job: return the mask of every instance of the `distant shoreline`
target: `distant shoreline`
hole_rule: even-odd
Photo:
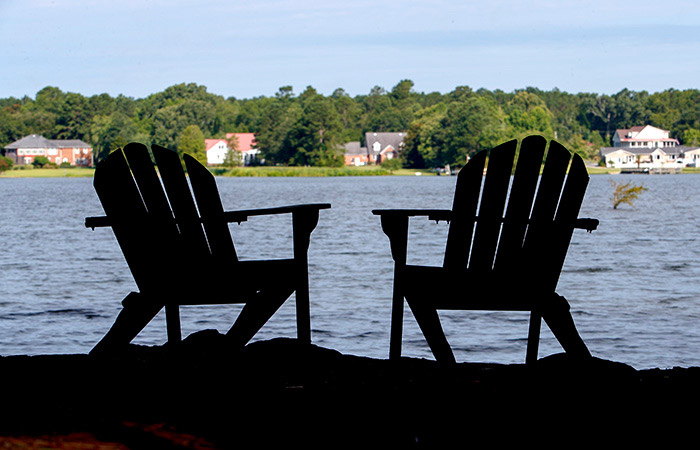
[[[209,168],[214,175],[228,177],[331,177],[364,176],[436,176],[434,169],[401,169],[391,172],[378,166],[350,167],[346,166],[337,168],[325,167],[261,166],[263,167],[242,167],[229,169],[217,168]],[[35,169],[13,169],[0,173],[0,179],[5,178],[86,178],[94,176],[94,168],[49,168]],[[613,175],[620,174],[620,168],[587,167],[589,175],[609,174]],[[700,174],[700,168],[683,168],[683,174]]]

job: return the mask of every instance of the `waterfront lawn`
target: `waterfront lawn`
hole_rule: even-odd
[[[227,169],[225,168],[210,168],[213,174],[219,176],[265,177],[319,177],[342,176],[372,176],[395,175],[414,175],[418,172],[426,175],[435,173],[425,169],[401,169],[391,172],[381,167],[375,166],[365,166],[355,167],[347,166],[335,168],[328,167],[259,166],[261,167],[240,167]]]
[[[68,168],[15,168],[0,173],[0,178],[45,178],[68,177],[92,177],[94,174],[94,168],[85,168],[72,167]]]

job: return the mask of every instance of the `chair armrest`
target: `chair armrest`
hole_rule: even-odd
[[[599,224],[599,220],[590,218],[580,218],[575,221],[574,228],[579,229],[583,229],[589,232],[596,230]]]
[[[380,210],[372,210],[373,214],[385,217],[405,217],[428,216],[429,220],[442,221],[440,220],[450,221],[452,217],[452,210],[420,209],[382,209]],[[586,230],[589,232],[596,230],[599,224],[599,220],[590,218],[577,218],[574,224],[574,228]],[[476,222],[479,220],[478,216],[473,218]],[[500,220],[505,222],[505,217]]]
[[[452,210],[432,209],[380,209],[371,211],[374,215],[378,215],[382,217],[410,217],[427,216],[429,220],[442,221],[440,220],[450,221],[452,217]]]
[[[406,256],[408,237],[408,227],[409,217],[427,216],[429,220],[434,220],[438,222],[441,220],[450,221],[452,217],[452,210],[428,209],[382,209],[380,210],[373,210],[372,213],[381,217],[381,225],[383,231],[389,239],[390,243],[392,257],[397,265],[402,267],[406,262]]]
[[[227,223],[235,222],[240,223],[245,221],[250,217],[254,216],[292,213],[302,213],[317,212],[322,209],[328,209],[332,205],[325,203],[319,203],[317,204],[305,204],[284,206],[280,207],[266,208],[246,210],[225,211],[223,215]],[[98,227],[107,227],[112,225],[111,219],[105,215],[85,218],[85,227],[94,229]]]
[[[271,215],[293,213],[316,213],[322,209],[329,209],[332,205],[325,203],[318,203],[314,204],[307,204],[291,205],[279,207],[254,209],[248,210],[224,211],[224,218],[228,223],[235,222],[239,223],[245,221],[250,217],[264,215]]]

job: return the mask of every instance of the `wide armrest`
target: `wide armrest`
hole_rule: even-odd
[[[373,214],[389,218],[427,216],[429,220],[442,221],[440,220],[450,221],[453,215],[452,210],[424,209],[379,209],[371,211]],[[597,229],[599,223],[599,219],[585,218],[578,218],[574,223],[574,228],[581,229],[591,232]],[[479,220],[478,216],[474,216],[475,221]],[[501,218],[501,222],[505,222],[505,218]]]
[[[583,229],[589,232],[596,230],[599,224],[599,220],[590,218],[578,218],[575,222],[574,228],[579,229]]]
[[[223,215],[225,221],[228,223],[236,222],[240,223],[245,221],[250,217],[255,216],[294,213],[317,212],[322,209],[327,209],[332,206],[327,203],[316,203],[312,204],[304,204],[283,206],[279,207],[229,211],[225,211]],[[108,227],[112,225],[110,218],[106,216],[86,217],[85,222],[86,228]]]
[[[452,217],[452,210],[432,209],[379,209],[371,211],[374,215],[378,215],[384,217],[412,217],[427,216],[429,220],[434,220],[438,221],[443,220],[450,221]]]
[[[264,215],[270,215],[294,213],[316,212],[322,209],[327,209],[331,208],[331,205],[327,203],[318,203],[314,204],[303,204],[269,208],[264,208],[247,210],[225,211],[224,214],[224,218],[228,223],[235,222],[239,223],[247,220],[248,217]]]

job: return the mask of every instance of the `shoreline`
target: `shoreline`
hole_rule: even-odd
[[[129,448],[234,448],[241,445],[307,443],[333,448],[374,443],[420,449],[440,444],[467,443],[500,430],[531,429],[535,438],[551,427],[566,426],[582,437],[625,438],[625,442],[652,433],[673,438],[684,431],[694,432],[694,427],[684,428],[685,420],[697,420],[686,408],[700,398],[700,367],[637,370],[625,364],[595,358],[587,363],[575,363],[562,354],[549,355],[532,366],[521,364],[462,363],[445,367],[431,360],[406,358],[396,361],[354,356],[284,338],[251,343],[242,350],[227,349],[224,337],[212,329],[190,335],[177,348],[132,346],[111,356],[74,355],[0,356],[0,377],[5,387],[5,405],[0,416],[0,439],[36,440],[50,436],[83,436],[83,441],[118,442]],[[644,424],[655,426],[644,430]]]
[[[221,169],[209,168],[216,177],[249,178],[284,177],[354,177],[358,176],[369,177],[400,176],[423,176],[433,177],[439,175],[430,169],[402,169],[392,172],[381,169],[381,167],[369,169],[323,168],[281,167],[252,168],[242,168],[231,174]],[[90,178],[94,176],[94,168],[74,169],[59,169],[36,169],[10,170],[0,173],[0,179],[37,178]],[[587,167],[590,176],[601,175],[621,175],[621,169],[612,169],[592,167]],[[695,174],[700,174],[700,168],[685,168],[680,175]],[[649,175],[647,174],[635,174],[639,175]]]

